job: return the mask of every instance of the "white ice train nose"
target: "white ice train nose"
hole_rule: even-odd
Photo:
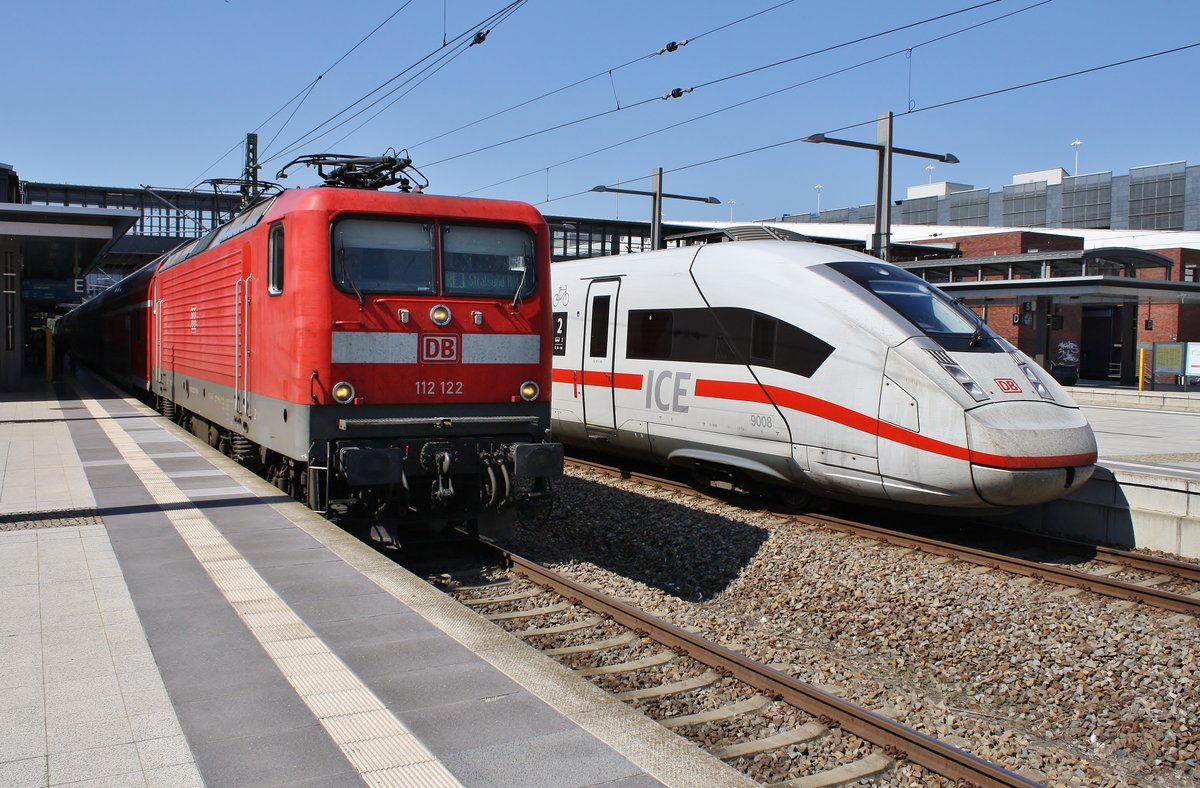
[[[980,497],[989,504],[1000,506],[1024,506],[1044,503],[1076,490],[1091,477],[1097,455],[1097,444],[1089,424],[1078,409],[1065,407],[1050,402],[1019,401],[991,403],[966,412],[967,437],[973,482]]]

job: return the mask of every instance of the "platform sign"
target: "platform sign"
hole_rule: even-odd
[[[553,328],[553,349],[552,354],[555,356],[566,356],[566,337],[568,312],[552,312]]]
[[[1188,377],[1200,377],[1200,343],[1192,342],[1188,342],[1187,347],[1186,362],[1184,374]]]
[[[1185,343],[1153,343],[1153,365],[1155,374],[1170,375],[1178,376],[1183,374],[1185,351]]]
[[[74,287],[74,280],[60,280],[24,279],[21,284],[21,297],[23,301],[50,304],[78,300]]]

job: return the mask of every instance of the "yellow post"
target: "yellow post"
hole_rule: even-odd
[[[1144,391],[1144,380],[1145,362],[1146,348],[1139,348],[1138,388],[1139,392]]]

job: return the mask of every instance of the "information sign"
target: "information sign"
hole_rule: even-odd
[[[1155,375],[1182,375],[1185,352],[1185,343],[1153,343],[1153,366]]]
[[[1184,374],[1188,377],[1200,377],[1200,343],[1190,342],[1187,345],[1187,350],[1186,365]]]

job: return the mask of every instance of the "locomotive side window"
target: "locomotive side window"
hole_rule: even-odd
[[[753,364],[810,377],[833,351],[832,346],[798,327],[752,310],[734,307],[715,307],[666,310],[630,310],[627,334],[627,357],[633,359],[658,360],[688,363]]]
[[[522,229],[508,227],[468,226],[443,223],[441,227],[443,283],[443,294],[450,295],[519,298],[532,294],[536,285],[536,270],[534,264],[534,239],[530,233]]]
[[[630,310],[627,346],[627,358],[665,360],[671,358],[673,323],[673,313],[668,310]]]
[[[607,295],[593,297],[591,316],[592,321],[590,329],[589,355],[594,358],[602,358],[608,356],[608,334],[611,300],[611,296]]]
[[[761,362],[770,362],[775,360],[775,352],[777,321],[755,313],[752,319],[751,330],[750,356],[753,360]]]
[[[332,271],[335,284],[341,290],[359,295],[364,292],[380,293],[427,294],[434,293],[436,284],[433,230],[429,223],[404,222],[387,220],[345,219],[335,223],[332,234]]]
[[[268,256],[268,291],[270,295],[277,295],[283,293],[284,249],[284,228],[282,222],[271,225],[269,233]]]

